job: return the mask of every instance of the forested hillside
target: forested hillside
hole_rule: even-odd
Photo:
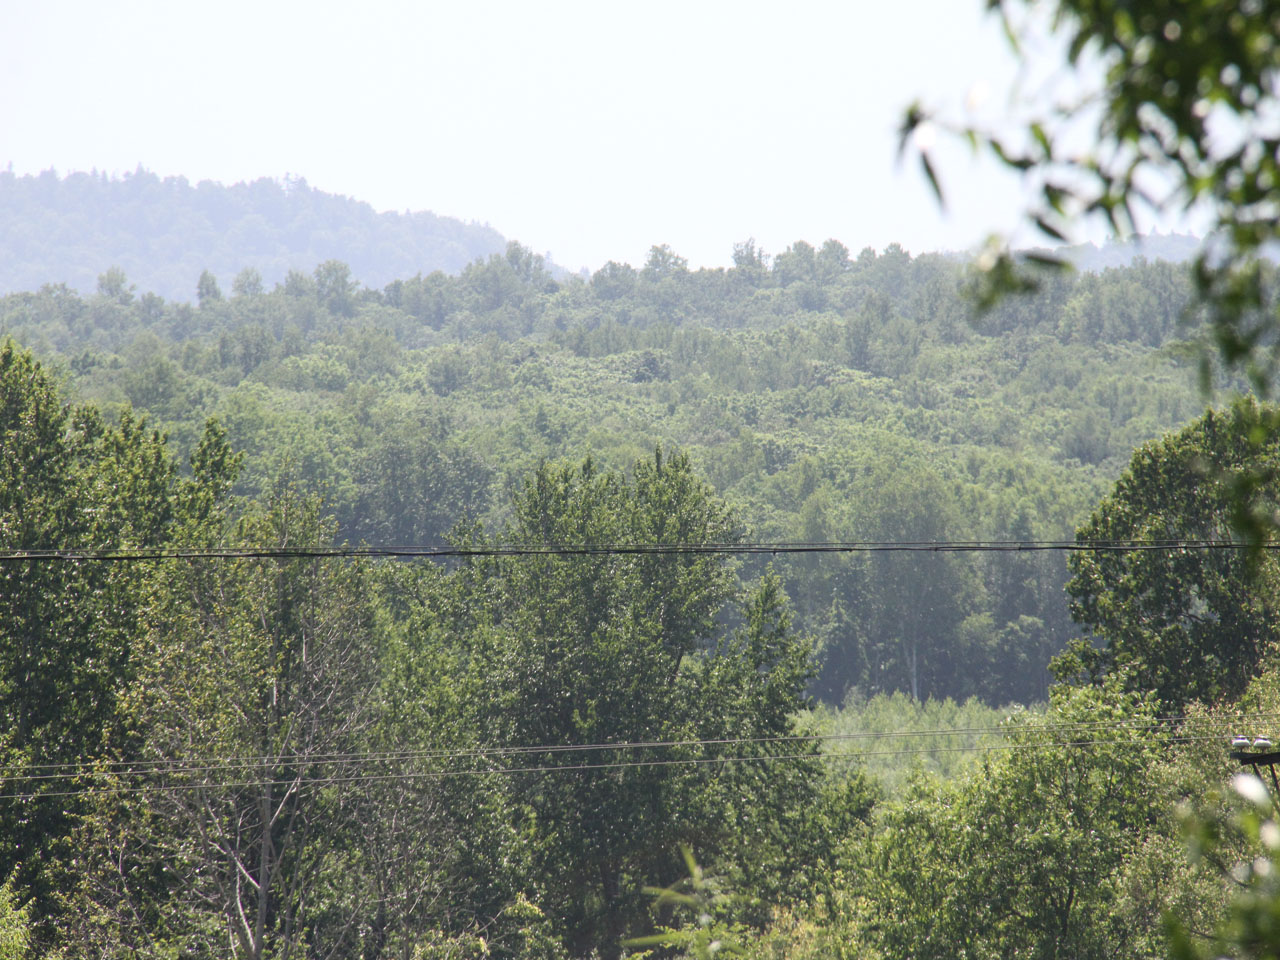
[[[1197,415],[1203,403],[1176,345],[1189,282],[1173,264],[1141,262],[1130,269],[1052,278],[1037,296],[1010,302],[973,323],[962,265],[938,256],[912,257],[897,248],[855,256],[830,240],[819,249],[801,242],[772,258],[743,243],[732,268],[693,271],[669,248],[656,247],[640,269],[612,262],[587,280],[552,278],[541,259],[515,244],[458,274],[418,274],[371,290],[337,260],[270,287],[249,267],[225,291],[206,273],[195,305],[135,293],[124,275],[108,271],[88,298],[56,286],[0,299],[0,329],[60,365],[77,394],[113,412],[127,406],[167,433],[183,456],[194,447],[206,418],[216,416],[247,463],[238,491],[261,497],[283,473],[323,495],[342,539],[379,544],[439,544],[460,521],[506,522],[510,496],[541,461],[570,455],[619,469],[661,444],[679,447],[738,509],[754,540],[1068,539],[1135,446]],[[823,670],[814,689],[836,703],[851,689],[1030,703],[1045,698],[1048,658],[1078,632],[1067,617],[1061,557],[1028,553],[1009,556],[841,556],[777,559],[802,628],[820,640]]]
[[[368,204],[315,190],[302,178],[265,179],[228,186],[204,180],[194,185],[181,177],[162,178],[140,168],[117,179],[100,173],[71,173],[61,177],[52,169],[31,177],[0,171],[0,293],[36,289],[46,283],[63,283],[83,293],[93,292],[98,275],[112,268],[123,269],[140,290],[173,299],[193,300],[198,276],[206,269],[226,282],[245,266],[253,266],[270,283],[282,281],[291,269],[311,270],[326,259],[342,258],[368,282],[380,284],[421,271],[457,272],[473,260],[503,249],[506,240],[490,228],[424,212],[376,213]]]
[[[951,139],[1019,176],[1027,226],[1056,241],[1187,216],[1211,237],[1188,265],[1176,235],[1136,259],[1126,248],[1060,250],[1107,269],[1070,274],[993,236],[973,259],[800,242],[770,256],[749,240],[732,249],[732,268],[695,270],[670,246],[575,277],[480,229],[384,215],[293,181],[223,187],[135,176],[0,179],[25,206],[0,220],[1,260],[27,272],[0,299],[0,958],[7,960],[1053,960],[1277,960],[1280,939],[1280,272],[1272,255],[1280,236],[1280,0],[1179,4],[988,0],[1021,66],[1001,104],[915,101],[900,113],[898,158],[917,163],[941,202]],[[540,9],[534,18],[568,45],[517,22],[521,93],[491,69],[471,110],[456,83],[431,91],[529,151],[567,159],[565,125],[535,105],[562,103],[524,50],[604,92],[607,109],[660,153],[705,161],[714,142],[767,128],[812,177],[823,205],[886,185],[808,135],[837,115],[874,150],[874,131],[847,110],[848,85],[790,65],[768,99],[738,97],[759,124],[699,112],[696,138],[664,99],[653,116],[625,97],[626,43],[593,50]],[[291,44],[340,67],[326,109],[379,80],[343,18],[340,57],[314,41]],[[754,219],[774,200],[803,209],[792,166],[757,162],[741,208]],[[782,14],[733,35],[733,53],[782,44],[818,68],[823,54]],[[93,59],[57,24],[18,57],[74,77]],[[470,38],[442,23],[402,34],[417,51],[437,33],[487,70],[504,58],[491,30]],[[162,50],[203,65],[237,62],[235,41],[205,31]],[[607,132],[587,123],[589,177],[621,184]],[[696,79],[738,77],[697,58],[674,85],[696,109]],[[416,103],[383,116],[417,118],[434,142],[462,142]],[[691,51],[725,39],[714,16],[675,37]],[[630,44],[668,54],[665,23]],[[188,75],[151,70],[196,104]],[[495,124],[495,92],[520,116]],[[364,54],[391,50],[375,28]]]
[[[1045,279],[1041,290],[973,318],[963,263],[891,249],[854,256],[831,240],[767,256],[746,242],[729,269],[695,271],[661,245],[640,268],[612,262],[590,278],[558,278],[516,243],[451,275],[421,272],[371,289],[336,259],[270,286],[250,267],[224,285],[205,271],[194,303],[168,301],[109,269],[86,297],[58,284],[0,298],[0,547],[0,703],[5,761],[0,799],[0,942],[13,956],[614,958],[645,947],[704,959],[736,947],[752,957],[1165,956],[1166,911],[1188,930],[1211,930],[1239,883],[1262,890],[1270,861],[1255,855],[1262,808],[1219,796],[1229,735],[1269,731],[1277,707],[1275,557],[1233,551],[818,554],[740,557],[718,553],[544,554],[543,544],[737,544],[758,541],[1124,539],[1230,536],[1236,489],[1208,468],[1246,465],[1271,478],[1280,456],[1263,428],[1273,414],[1248,400],[1204,414],[1187,337],[1188,276],[1167,262]],[[440,544],[470,551],[447,564],[325,558],[336,543]],[[1180,821],[1205,824],[1206,860],[1185,859]],[[38,553],[54,546],[118,559],[67,559]],[[1253,873],[1225,875],[1218,864],[1245,857]],[[1261,486],[1253,505],[1273,510],[1276,490]]]

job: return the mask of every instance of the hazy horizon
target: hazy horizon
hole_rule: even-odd
[[[160,175],[225,183],[300,174],[316,189],[361,199],[380,211],[423,210],[489,226],[574,270],[614,260],[641,261],[652,244],[668,243],[695,266],[728,264],[734,243],[752,237],[768,251],[834,236],[855,250],[897,243],[912,251],[969,249],[991,232],[1015,229],[1021,196],[1018,181],[954,148],[943,153],[949,207],[940,211],[913,162],[898,165],[895,127],[909,101],[959,104],[975,84],[1006,91],[1016,73],[998,26],[980,6],[921,0],[896,5],[799,3],[782,15],[765,4],[634,5],[407,5],[383,1],[355,9],[331,4],[183,6],[146,2],[119,9],[70,0],[59,4],[14,6],[0,14],[0,83],[24,95],[0,100],[0,162],[20,174],[95,169],[119,175],[141,166]]]
[[[64,284],[87,295],[97,289],[105,272],[119,269],[134,288],[173,300],[191,301],[201,275],[208,272],[229,289],[245,268],[253,268],[267,287],[284,282],[292,272],[310,274],[325,261],[343,261],[356,281],[372,289],[437,270],[456,276],[471,264],[503,252],[510,241],[531,249],[524,238],[505,236],[491,226],[444,217],[429,211],[379,211],[359,197],[329,193],[313,187],[304,177],[262,178],[230,184],[175,175],[167,178],[141,167],[120,175],[97,170],[60,172],[51,168],[36,174],[0,173],[0,294],[37,290],[48,284]],[[1126,264],[1136,256],[1177,261],[1188,259],[1200,244],[1186,235],[1156,236],[1131,244],[1058,248],[1079,268],[1090,272]],[[754,247],[767,264],[805,241],[815,249],[834,239],[860,260],[864,250],[880,255],[896,246],[914,256],[966,257],[965,252],[910,249],[895,242],[879,247],[849,245],[841,238],[798,237],[782,248]],[[648,249],[636,258],[610,257],[640,268],[648,257]],[[587,268],[574,272],[552,259],[552,271],[588,275]]]

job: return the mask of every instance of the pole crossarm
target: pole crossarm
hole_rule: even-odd
[[[1240,750],[1236,750],[1229,753],[1230,758],[1238,761],[1243,765],[1252,767],[1254,775],[1261,779],[1260,767],[1267,767],[1276,792],[1275,797],[1280,799],[1280,778],[1277,774],[1275,767],[1280,761],[1280,751],[1272,751],[1261,753]]]

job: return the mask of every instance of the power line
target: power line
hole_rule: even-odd
[[[465,776],[508,776],[532,774],[600,771],[639,768],[718,765],[733,763],[764,763],[801,760],[822,761],[855,761],[873,757],[966,752],[982,753],[1016,749],[1026,753],[1067,747],[1130,746],[1218,741],[1222,735],[1169,735],[1137,739],[1103,739],[1048,741],[1028,744],[994,744],[978,747],[945,747],[839,753],[754,754],[722,757],[611,761],[603,763],[551,764],[521,767],[475,768],[315,777],[302,776],[283,779],[209,780],[185,783],[157,783],[137,785],[91,785],[76,790],[0,794],[0,800],[28,800],[71,797],[95,793],[133,794],[218,789],[238,789],[272,787],[297,788],[343,784],[386,782],[392,780],[437,780]]]
[[[748,555],[890,553],[1125,552],[1278,550],[1280,541],[1256,543],[1233,539],[1193,538],[1162,539],[847,541],[816,542],[632,543],[572,544],[561,543],[491,544],[474,546],[432,545],[312,547],[303,548],[229,547],[169,548],[164,547],[23,549],[15,548],[0,550],[0,562],[108,561],[121,562],[176,560],[337,559],[448,559],[553,556],[583,557],[643,555]]]
[[[200,772],[275,764],[305,763],[335,765],[422,760],[490,759],[528,754],[551,754],[808,743],[1004,735],[1016,731],[1043,730],[1060,734],[1072,731],[1131,730],[1136,727],[1155,727],[1191,721],[1197,726],[1235,731],[1246,725],[1280,720],[1280,713],[1241,713],[1232,715],[1209,717],[1187,715],[1106,720],[909,729],[904,730],[798,734],[755,737],[692,738],[688,739],[501,746],[457,750],[443,749],[269,755],[143,760],[90,761],[27,765],[23,771],[43,771],[6,778],[27,780],[64,778],[91,773],[129,773],[137,775],[166,772]]]
[[[429,761],[490,760],[523,755],[594,751],[632,751],[658,749],[781,744],[828,743],[967,736],[1003,736],[1013,732],[1048,731],[1060,737],[1074,729],[1094,735],[1107,729],[1133,733],[1136,727],[1154,728],[1187,719],[1196,719],[1196,728],[1238,732],[1240,727],[1279,717],[1272,713],[1222,718],[1138,718],[1130,720],[933,729],[902,731],[813,734],[769,737],[507,747],[453,751],[438,750],[270,756],[208,759],[186,759],[33,765],[18,773],[0,777],[0,782],[17,783],[69,780],[90,776],[141,777],[159,775],[232,774],[257,767],[303,765],[314,767],[356,767],[365,765]],[[985,749],[978,745],[953,747],[937,746],[901,750],[894,753],[968,751]],[[1199,739],[1216,739],[1224,735],[1220,732],[1212,737],[1172,733],[1158,735],[1154,739],[1184,742]],[[825,756],[879,755],[874,753],[858,752]],[[1057,743],[1113,742],[1069,740]],[[662,762],[692,762],[689,757],[682,759]],[[582,769],[600,764],[571,767]],[[567,769],[564,764],[552,769]]]

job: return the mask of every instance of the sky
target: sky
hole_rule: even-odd
[[[734,243],[751,238],[772,254],[799,240],[839,239],[854,251],[899,243],[912,252],[973,249],[988,233],[1014,231],[1023,199],[1017,179],[945,142],[940,159],[949,204],[941,211],[914,162],[898,163],[896,126],[910,101],[958,109],[975,89],[990,89],[997,110],[1015,77],[1015,63],[983,0],[846,0],[842,2],[497,2],[258,2],[45,0],[5,4],[0,14],[0,164],[18,173],[135,170],[231,183],[265,177],[303,176],[312,187],[365,200],[379,210],[424,210],[487,224],[571,269],[596,269],[609,260],[642,264],[650,246],[666,242],[695,267],[729,264]]]

